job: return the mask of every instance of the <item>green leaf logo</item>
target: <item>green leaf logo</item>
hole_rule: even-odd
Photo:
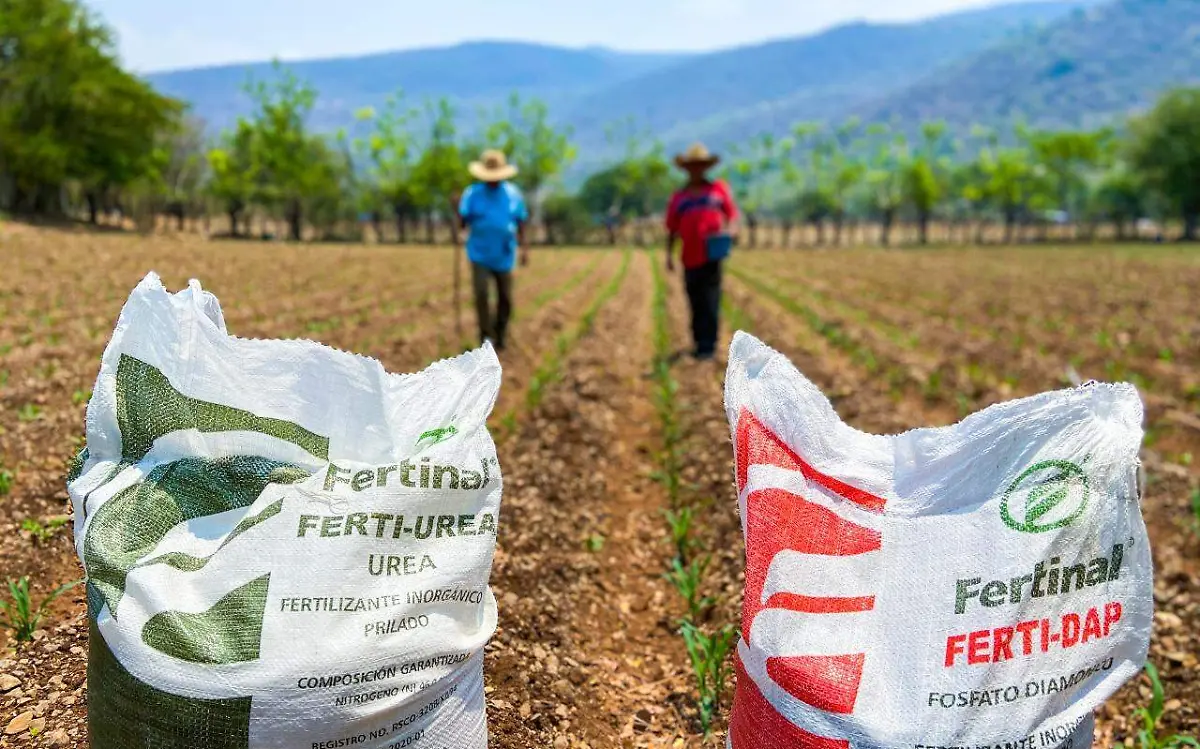
[[[1008,527],[1024,533],[1040,533],[1068,526],[1083,515],[1089,499],[1089,485],[1087,476],[1081,467],[1069,461],[1051,460],[1038,463],[1025,470],[1007,489],[1001,502],[1001,518]]]
[[[420,435],[416,444],[418,448],[425,446],[431,446],[445,441],[456,435],[458,431],[456,427],[452,425],[447,427],[434,429],[427,431]]]

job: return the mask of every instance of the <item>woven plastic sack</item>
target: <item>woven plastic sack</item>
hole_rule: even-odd
[[[955,425],[884,437],[864,434],[842,423],[826,398],[780,354],[741,332],[733,341],[726,385],[726,406],[735,444],[736,476],[746,544],[745,595],[729,743],[733,749],[1084,749],[1092,744],[1092,711],[1142,668],[1147,654],[1152,618],[1152,563],[1136,487],[1143,406],[1133,386],[1094,384],[993,406]]]
[[[500,365],[489,347],[408,375],[387,374],[378,362],[303,341],[243,340],[228,336],[218,301],[195,283],[171,296],[152,273],[131,294],[104,355],[87,416],[87,444],[68,480],[76,518],[75,544],[87,574],[90,633],[88,676],[90,742],[93,749],[300,749],[436,747],[479,749],[487,746],[481,649],[496,627],[496,604],[488,586],[501,493],[500,473],[486,422],[500,386]]]

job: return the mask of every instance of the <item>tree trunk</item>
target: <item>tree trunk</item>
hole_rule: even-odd
[[[820,220],[817,220],[813,222],[816,233],[816,245],[820,247],[825,245],[825,231],[824,222]]]
[[[784,221],[782,225],[781,245],[784,250],[790,247],[790,239],[793,226],[790,219]]]
[[[919,244],[923,246],[928,244],[928,231],[930,216],[927,211],[918,211],[918,238]]]
[[[230,223],[230,228],[231,236],[235,237],[239,236],[239,217],[240,209],[236,207],[230,206],[227,210]]]
[[[881,245],[884,247],[890,247],[890,236],[892,227],[894,220],[895,211],[891,208],[884,211],[881,222]]]
[[[432,213],[426,213],[425,218],[426,240],[426,244],[431,245],[435,244],[435,237],[434,222]]]
[[[394,206],[393,209],[397,230],[397,241],[400,243],[407,243],[407,228],[404,210],[398,206]]]
[[[758,222],[756,217],[753,213],[747,212],[745,216],[748,229],[749,239],[749,248],[753,249],[757,247],[757,234]]]
[[[88,210],[89,222],[92,225],[97,225],[98,221],[98,213],[99,209],[97,197],[93,191],[88,191],[85,196]]]
[[[1005,244],[1012,244],[1014,234],[1016,219],[1016,214],[1015,210],[1010,208],[1005,211],[1005,218],[1004,241]]]
[[[834,225],[833,246],[839,249],[842,245],[842,240],[844,224],[844,214],[839,213],[834,216]]]
[[[290,240],[300,243],[303,239],[303,216],[302,209],[298,200],[293,200],[289,206],[288,217]]]
[[[985,245],[985,232],[987,224],[985,219],[980,218],[976,225],[975,240],[975,244],[981,246]]]
[[[381,212],[377,210],[372,210],[370,216],[372,228],[375,235],[375,242],[379,244],[383,243],[382,217]]]
[[[1184,217],[1184,232],[1181,241],[1192,242],[1197,240],[1198,229],[1200,229],[1200,221],[1196,213],[1188,211]]]
[[[449,221],[449,225],[451,238],[451,243],[456,246],[459,244],[460,226],[458,221],[453,219]]]

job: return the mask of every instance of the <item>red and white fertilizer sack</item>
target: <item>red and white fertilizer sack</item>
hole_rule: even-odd
[[[497,624],[496,602],[488,587],[501,495],[500,471],[486,422],[500,388],[500,365],[489,347],[408,375],[388,374],[379,362],[304,341],[244,340],[228,336],[219,303],[196,284],[170,295],[152,273],[132,292],[104,355],[87,416],[87,446],[69,477],[77,550],[86,571],[89,617],[88,709],[90,744],[95,749],[483,749],[487,746],[482,650]]]
[[[915,430],[898,436],[866,435],[842,423],[825,397],[785,357],[741,332],[731,346],[725,403],[734,439],[737,483],[746,545],[745,597],[729,743],[733,749],[1082,749],[1092,746],[1092,711],[1142,668],[1147,654],[1152,620],[1152,562],[1136,489],[1143,406],[1133,386],[1094,384],[993,406],[951,427]]]

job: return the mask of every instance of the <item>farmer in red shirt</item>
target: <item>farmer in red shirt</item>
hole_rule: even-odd
[[[737,217],[737,208],[727,185],[722,180],[709,180],[707,172],[719,162],[719,157],[711,153],[702,144],[696,144],[675,158],[675,163],[688,174],[688,183],[673,195],[666,214],[667,242],[667,270],[674,272],[674,250],[677,240],[682,240],[682,257],[686,289],[692,313],[692,327],[695,346],[694,357],[699,360],[714,359],[718,333],[721,292],[722,262],[732,244],[732,227]]]

